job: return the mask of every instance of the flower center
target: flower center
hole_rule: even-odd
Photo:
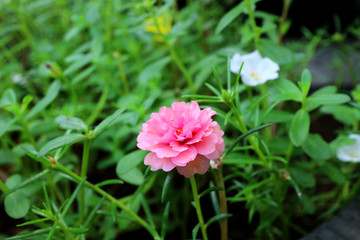
[[[253,71],[249,74],[255,81],[260,82],[261,80],[261,75],[258,73],[254,71]]]
[[[349,153],[349,156],[352,158],[358,159],[359,158],[359,154],[357,152],[353,151]]]
[[[182,127],[181,129],[176,129],[175,131],[177,135],[180,135],[183,131]]]

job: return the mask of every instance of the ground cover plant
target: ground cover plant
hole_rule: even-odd
[[[287,17],[292,1],[284,0],[281,16],[257,9],[262,2],[257,0],[231,1],[93,1],[10,0],[0,2],[0,173],[1,207],[0,232],[3,239],[293,239],[303,237],[356,197],[360,187],[359,173],[360,149],[360,104],[359,65],[355,59],[360,55],[356,41],[360,35],[360,22],[354,21],[348,28],[341,28],[341,19],[334,17],[335,33],[325,27],[312,31],[303,27],[301,38],[286,39],[293,22]],[[317,54],[332,49],[335,57],[329,62],[330,80],[319,85],[320,74],[311,65]]]

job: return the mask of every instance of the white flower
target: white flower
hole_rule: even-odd
[[[230,69],[233,73],[238,74],[243,61],[244,65],[242,69],[241,74],[242,80],[244,84],[250,86],[254,86],[262,84],[269,80],[272,80],[278,78],[279,65],[275,62],[268,58],[267,57],[263,58],[258,51],[251,52],[253,53],[241,56],[239,53],[234,54],[230,61]]]
[[[356,140],[356,142],[350,145],[343,146],[338,149],[337,148],[336,154],[338,159],[348,162],[348,161],[355,162],[360,162],[360,135],[356,134],[350,134],[348,137]]]
[[[26,80],[25,76],[24,78],[22,74],[13,72],[11,75],[11,79],[13,83],[18,84],[22,86],[25,86],[26,84]]]

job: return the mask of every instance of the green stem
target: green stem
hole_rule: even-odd
[[[23,9],[25,8],[22,4],[22,6],[16,8],[17,10],[18,17],[20,21],[21,25],[21,29],[23,34],[25,37],[27,41],[29,46],[32,47],[34,45],[34,41],[32,37],[31,32],[27,24],[28,22],[25,18],[24,14],[23,13]]]
[[[188,72],[181,60],[178,56],[175,50],[172,45],[172,44],[167,41],[165,41],[172,58],[177,66],[183,74],[185,76],[188,86],[193,94],[196,94],[196,89],[194,85],[192,77],[189,71]]]
[[[198,194],[198,192],[196,182],[194,177],[192,177],[191,179],[190,177],[190,182],[192,189],[192,190],[196,211],[200,225],[201,230],[202,234],[204,240],[208,240],[206,229],[206,226],[203,219],[200,202],[199,200],[200,198]]]
[[[121,59],[121,54],[119,52],[115,52],[114,54],[114,58],[116,59],[118,66],[119,71],[120,73],[120,77],[124,86],[124,91],[127,95],[130,91],[128,81],[126,76],[122,60]]]
[[[71,97],[73,105],[73,107],[71,115],[74,116],[76,115],[77,110],[78,98],[75,90],[71,82],[67,77],[63,76],[62,77],[63,81],[67,84],[70,90]]]
[[[247,138],[256,153],[262,161],[265,168],[266,167],[270,167],[267,161],[265,156],[259,147],[258,142],[257,144],[256,140],[253,135],[249,135]],[[233,102],[231,101],[227,103],[228,106],[231,110],[236,119],[238,124],[239,124],[240,130],[243,133],[247,132],[248,130],[245,125],[241,116],[237,110]]]
[[[23,118],[21,114],[19,114],[18,117],[19,118],[23,128],[23,130],[27,137],[34,147],[36,146],[36,144],[35,140],[31,134],[29,130],[28,124],[27,123]]]
[[[264,84],[263,83],[260,87],[260,92],[262,96],[266,95],[267,91],[266,85]],[[266,128],[265,131],[266,140],[269,141],[270,141],[271,137],[271,128]],[[264,110],[268,109],[269,105],[267,99],[268,98],[264,98],[262,102],[262,106]]]
[[[85,181],[85,185],[95,192],[102,196],[105,196],[109,201],[113,203],[118,207],[129,214],[129,215],[133,217],[133,219],[141,225],[152,235],[155,240],[160,240],[160,237],[156,230],[150,225],[141,218],[127,206],[123,203],[112,196],[100,188],[93,184],[87,181]],[[72,178],[78,182],[82,181],[83,178],[66,168],[58,162],[57,162],[53,169],[59,171],[67,175]]]
[[[280,44],[282,43],[283,35],[282,29],[284,24],[286,21],[289,10],[291,3],[292,0],[284,0],[283,2],[283,6],[282,13],[279,26],[278,35],[278,44]]]
[[[220,206],[220,213],[223,214],[227,214],[228,210],[227,207],[226,194],[223,176],[222,170],[222,166],[218,166],[220,167],[214,171],[216,175],[217,184],[218,186],[223,188],[225,190],[218,191],[219,200]],[[221,225],[221,240],[227,240],[228,238],[228,220],[229,219],[225,218],[221,221],[220,227]]]
[[[260,52],[259,43],[259,36],[256,24],[254,13],[252,9],[251,2],[251,0],[245,0],[247,9],[248,10],[248,14],[250,19],[251,25],[254,35],[254,41],[255,49],[259,50]]]
[[[54,224],[58,225],[62,230],[66,236],[66,239],[75,240],[75,239],[72,233],[68,231],[67,226],[65,226],[55,215],[53,219],[52,219],[54,222]]]
[[[89,156],[91,143],[91,139],[89,139],[87,138],[84,143],[83,155],[82,160],[81,174],[81,178],[83,178],[87,176],[87,172],[88,166]],[[83,187],[80,192],[80,220],[82,224],[85,214],[85,192]]]
[[[105,84],[104,90],[103,90],[99,100],[95,108],[95,109],[90,116],[86,121],[86,122],[88,125],[92,125],[99,115],[101,111],[105,105],[107,98],[110,87],[109,81],[106,81]]]
[[[158,23],[158,20],[154,13],[152,8],[150,7],[149,6],[149,10],[151,14],[153,19],[159,35],[163,38],[167,48],[169,48],[168,49],[173,60],[179,69],[183,74],[184,75],[187,82],[188,86],[190,89],[192,94],[196,94],[196,89],[194,85],[192,77],[190,73],[186,68],[181,60],[173,47],[173,46],[169,40],[165,38],[164,34],[162,32]]]

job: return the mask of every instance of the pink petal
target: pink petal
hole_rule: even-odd
[[[223,153],[225,148],[225,144],[223,140],[222,142],[216,145],[216,147],[215,151],[209,154],[205,155],[205,157],[211,160],[216,159],[218,159],[222,153]]]
[[[211,153],[215,151],[215,145],[217,144],[218,140],[218,139],[217,135],[213,134],[211,134],[211,135],[202,139],[203,140],[195,144],[195,146],[197,150],[198,153],[202,155],[206,155]]]
[[[153,152],[149,153],[145,156],[144,163],[146,165],[151,165],[151,170],[154,171],[161,169],[167,172],[175,168],[175,166],[169,158],[158,158]]]
[[[204,134],[204,131],[200,130],[191,138],[193,139],[188,139],[190,140],[186,141],[186,144],[192,144],[196,143],[200,141]]]
[[[160,158],[169,158],[174,157],[179,155],[179,152],[174,150],[168,145],[163,145],[161,146],[157,146],[157,148],[156,149],[152,149],[152,151],[156,153],[156,155]]]
[[[175,165],[180,166],[184,166],[189,162],[195,159],[197,155],[197,152],[195,147],[193,146],[189,146],[189,149],[185,151],[180,153],[178,156],[170,158]]]
[[[172,149],[178,152],[182,152],[188,149],[189,147],[187,145],[183,145],[176,141],[172,141],[171,143],[170,141],[170,147],[171,145]]]
[[[183,167],[177,166],[176,168],[179,173],[180,174],[188,178],[189,178],[193,177],[195,173],[203,174],[206,173],[209,168],[210,164],[210,161],[202,156],[201,155],[197,155],[199,156],[194,160],[190,162],[185,166]]]

